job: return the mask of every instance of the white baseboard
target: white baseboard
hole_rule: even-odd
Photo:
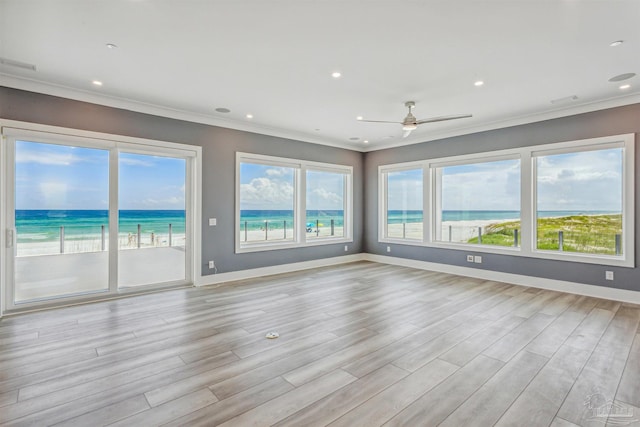
[[[393,257],[371,254],[363,254],[365,260],[382,263],[452,274],[525,286],[536,288],[582,295],[616,301],[640,304],[640,292],[578,283],[509,273],[443,264]]]
[[[366,260],[381,263],[452,274],[537,288],[581,295],[636,304],[640,304],[640,292],[551,279],[458,266],[364,253],[293,263],[231,272],[201,277],[200,282],[196,286],[218,285],[222,283],[296,271]]]
[[[194,285],[198,286],[204,286],[220,284],[220,283],[248,279],[258,277],[291,272],[315,268],[354,262],[364,260],[366,254],[362,253],[358,254],[335,257],[286,264],[229,272],[206,276],[202,276],[200,281]]]

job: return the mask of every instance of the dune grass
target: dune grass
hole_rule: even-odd
[[[622,217],[619,213],[609,215],[575,215],[563,217],[541,218],[537,219],[537,248],[543,250],[559,250],[559,231],[563,231],[563,251],[568,252],[614,255],[616,254],[615,235],[622,235]],[[514,246],[514,230],[520,230],[520,221],[510,221],[487,226],[483,231],[482,244],[502,246]],[[478,237],[473,237],[468,243],[478,244]]]

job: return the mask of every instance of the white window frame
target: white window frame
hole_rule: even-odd
[[[378,235],[383,237],[380,241],[389,243],[400,242],[405,243],[410,242],[414,243],[419,242],[423,243],[429,241],[430,230],[428,225],[430,216],[426,208],[430,205],[428,197],[429,191],[428,192],[429,173],[428,169],[422,161],[390,165],[383,165],[378,167],[379,195],[379,214]],[[417,239],[388,237],[388,222],[387,218],[388,206],[388,175],[391,173],[399,172],[422,169],[423,179],[423,239]]]
[[[622,134],[588,139],[562,142],[442,158],[378,166],[378,206],[379,210],[378,242],[451,249],[461,251],[470,251],[585,263],[627,267],[635,267],[635,184],[634,180],[635,154],[635,134]],[[542,155],[592,151],[609,148],[623,148],[623,196],[622,207],[623,219],[622,256],[538,250],[536,243],[536,157]],[[436,169],[447,166],[479,163],[520,158],[521,187],[520,198],[520,247],[514,247],[448,242],[436,241],[436,221],[440,211],[438,198],[439,190]],[[423,188],[425,193],[423,199],[423,218],[425,219],[423,240],[390,238],[386,237],[386,173],[419,168],[423,168]]]
[[[235,203],[235,253],[245,253],[324,245],[353,242],[353,167],[349,166],[317,162],[241,152],[236,152]],[[262,241],[249,243],[241,241],[240,234],[240,215],[241,211],[240,200],[240,169],[241,163],[250,163],[262,165],[293,168],[295,172],[294,177],[294,216],[295,220],[293,241],[285,242]],[[312,171],[338,173],[344,175],[344,215],[343,236],[333,237],[315,237],[307,240],[306,228],[301,225],[306,223],[306,171]]]
[[[200,265],[201,253],[202,170],[202,147],[186,144],[118,135],[9,120],[0,120],[0,127],[2,139],[1,190],[2,201],[5,201],[10,187],[14,185],[13,166],[8,164],[14,160],[12,148],[16,140],[30,140],[50,144],[74,145],[83,147],[109,150],[110,155],[109,188],[110,208],[117,210],[117,196],[115,182],[118,176],[118,157],[120,152],[156,155],[178,156],[187,159],[187,174],[185,183],[192,188],[191,194],[185,194],[185,206],[189,213],[190,218],[186,218],[185,231],[190,238],[190,254],[185,261],[185,284],[199,284],[202,280]],[[3,236],[1,240],[0,253],[3,268],[0,276],[2,311],[35,307],[57,306],[72,302],[96,300],[117,295],[133,294],[176,285],[166,284],[121,288],[116,284],[117,270],[117,251],[110,251],[109,278],[109,289],[94,296],[78,295],[62,296],[40,301],[14,303],[13,292],[13,270],[7,262],[11,248],[7,248],[7,221],[5,209],[13,208],[13,201],[8,201],[8,206],[1,208],[0,225]],[[110,213],[109,229],[117,229],[117,215]],[[110,247],[117,247],[117,237],[111,235]]]

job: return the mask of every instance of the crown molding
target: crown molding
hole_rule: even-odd
[[[313,135],[251,123],[211,116],[199,113],[148,103],[141,102],[125,98],[116,97],[44,82],[37,80],[19,77],[0,73],[0,86],[85,102],[115,108],[146,114],[236,130],[316,144],[335,147],[355,151],[362,151],[354,147],[350,147],[341,142],[324,139]]]
[[[365,146],[350,146],[341,141],[322,138],[314,135],[261,125],[211,116],[204,114],[136,101],[130,99],[110,96],[27,78],[0,73],[0,86],[34,92],[152,115],[265,135],[361,152],[369,152],[404,146],[520,125],[543,121],[611,108],[640,103],[640,93],[630,94],[597,101],[583,103],[540,113],[522,115],[471,126],[463,127],[405,139],[395,140],[387,143]]]

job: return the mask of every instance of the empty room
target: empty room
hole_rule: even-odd
[[[640,2],[636,0],[405,0],[273,0],[0,0],[0,426],[21,426],[640,426],[640,254],[636,254],[639,193],[636,144],[640,133]]]

